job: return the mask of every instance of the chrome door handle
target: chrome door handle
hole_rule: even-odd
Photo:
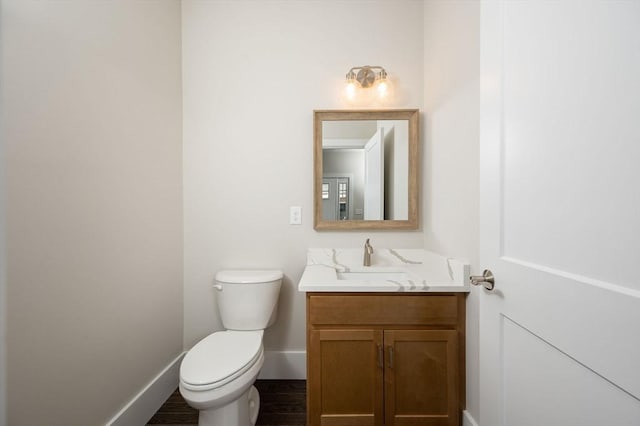
[[[481,276],[470,276],[470,280],[472,285],[478,285],[482,284],[485,289],[489,291],[493,290],[495,283],[494,275],[490,270],[486,269]]]

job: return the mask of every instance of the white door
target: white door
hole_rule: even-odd
[[[322,220],[327,221],[333,221],[338,220],[338,213],[339,209],[338,204],[338,178],[328,178],[323,176],[322,185]]]
[[[381,127],[364,146],[364,156],[365,160],[364,175],[364,220],[384,220],[384,134]]]
[[[481,3],[481,263],[496,275],[494,291],[480,290],[480,426],[593,426],[640,425],[640,179],[640,1],[493,1]]]

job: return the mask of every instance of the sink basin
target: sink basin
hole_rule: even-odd
[[[389,280],[396,281],[404,281],[409,279],[408,273],[400,271],[396,272],[388,271],[383,272],[377,271],[373,272],[337,272],[337,278],[340,280],[347,280],[370,281],[385,281]]]

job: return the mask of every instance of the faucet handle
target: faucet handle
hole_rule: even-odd
[[[370,239],[368,237],[364,245],[364,253],[363,266],[371,266],[371,255],[373,252],[373,248],[370,243]]]

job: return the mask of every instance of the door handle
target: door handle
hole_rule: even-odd
[[[393,346],[388,346],[389,359],[388,363],[388,367],[392,369],[393,368],[394,360],[394,353]]]
[[[379,368],[383,368],[384,367],[383,362],[383,346],[380,344],[378,344],[377,347],[377,364]]]
[[[495,283],[494,274],[489,270],[487,269],[483,271],[483,275],[479,276],[471,276],[469,277],[471,284],[476,286],[482,284],[485,289],[489,291],[493,290]]]

